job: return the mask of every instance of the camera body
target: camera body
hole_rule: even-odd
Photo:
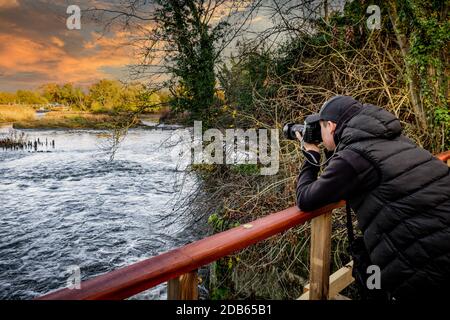
[[[311,115],[306,118],[304,124],[288,123],[284,125],[283,130],[284,136],[288,139],[293,140],[297,139],[295,133],[297,131],[301,133],[304,142],[314,144],[318,144],[322,142],[321,131],[320,123],[316,115]]]

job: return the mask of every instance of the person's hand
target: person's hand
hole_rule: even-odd
[[[306,151],[315,151],[320,153],[320,149],[319,149],[318,145],[313,144],[305,142],[303,142],[304,147]],[[300,132],[296,131],[295,133],[298,140],[302,141],[303,140],[301,135]]]

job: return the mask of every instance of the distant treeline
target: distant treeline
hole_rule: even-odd
[[[36,90],[18,90],[14,93],[6,92],[0,92],[0,104],[48,105],[63,105],[68,107],[73,110],[88,111],[96,113],[128,111],[135,111],[152,112],[160,110],[164,104],[169,98],[169,93],[164,92],[150,93],[142,83],[135,83],[126,85],[114,80],[103,79],[93,84],[86,90],[69,83],[61,85],[53,83],[44,84]]]

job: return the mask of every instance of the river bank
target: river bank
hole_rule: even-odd
[[[119,114],[95,113],[83,111],[59,110],[40,112],[29,106],[9,105],[0,105],[0,126],[6,126],[10,125],[15,129],[55,129],[59,128],[76,129],[111,129],[116,127],[125,115]],[[154,113],[146,113],[139,116],[131,126],[132,127],[145,126],[142,120],[157,124],[163,113],[156,112]]]

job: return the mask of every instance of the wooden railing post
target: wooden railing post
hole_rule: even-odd
[[[184,274],[178,277],[169,280],[168,283],[167,300],[198,300],[198,276],[196,271],[192,271],[192,272]]]
[[[329,286],[330,265],[331,253],[331,216],[332,212],[330,211],[311,220],[311,230],[310,275],[310,291],[309,300],[325,300],[328,298]]]

